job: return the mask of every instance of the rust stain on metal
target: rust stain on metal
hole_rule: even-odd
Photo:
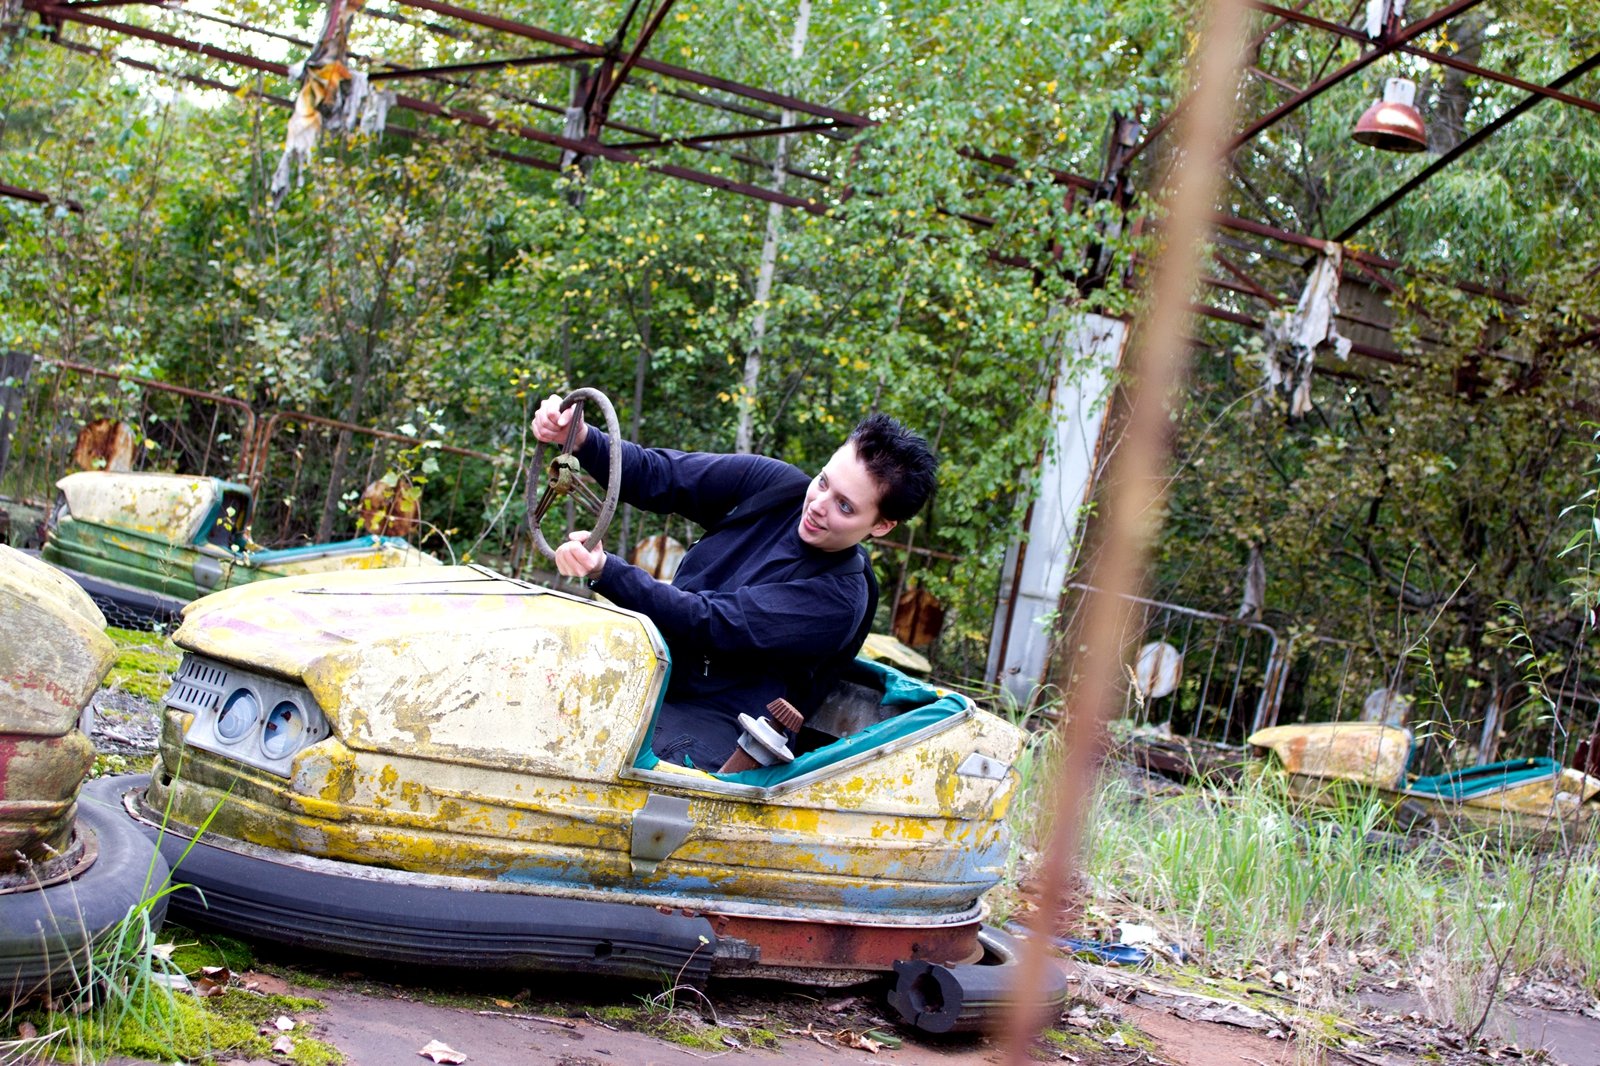
[[[1411,736],[1407,729],[1370,722],[1350,722],[1275,726],[1255,732],[1248,739],[1248,744],[1273,750],[1289,773],[1311,777],[1338,779],[1385,788],[1399,786],[1410,754]]]
[[[91,741],[75,727],[80,712],[99,685],[115,657],[115,648],[104,633],[104,617],[80,588],[47,564],[0,544],[0,661],[0,873],[62,850],[70,837],[77,793],[94,756]]]
[[[176,727],[164,734],[162,764],[185,760],[184,773],[168,782],[159,771],[147,799],[153,808],[169,802],[178,822],[197,826],[216,810],[210,829],[225,838],[398,870],[480,877],[531,891],[607,899],[758,904],[796,917],[832,914],[965,915],[996,880],[1006,852],[1002,818],[1017,785],[1014,771],[984,778],[956,772],[974,754],[1010,768],[1024,741],[1016,727],[986,714],[959,715],[933,731],[765,795],[699,773],[661,768],[646,781],[632,768],[667,673],[652,628],[638,616],[462,568],[409,576],[402,572],[294,578],[218,593],[191,607],[175,639],[183,647],[217,660],[307,686],[334,732],[296,754],[288,781],[206,750],[181,749]],[[634,838],[636,817],[653,794],[686,801],[680,842],[669,850]]]

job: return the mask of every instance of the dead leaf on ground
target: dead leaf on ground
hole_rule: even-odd
[[[884,1046],[881,1042],[872,1039],[864,1034],[847,1029],[842,1029],[833,1034],[834,1040],[844,1047],[862,1050],[875,1054]]]
[[[431,1059],[434,1063],[451,1064],[459,1064],[467,1062],[467,1057],[435,1038],[419,1050],[418,1054]]]
[[[205,998],[220,996],[226,992],[233,978],[231,971],[225,966],[207,966],[201,968],[198,974],[190,982],[190,991],[198,997]]]

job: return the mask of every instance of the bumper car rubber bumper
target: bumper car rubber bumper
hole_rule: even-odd
[[[127,784],[143,778],[100,778],[85,784],[78,801],[74,832],[92,839],[95,856],[83,871],[61,881],[0,896],[0,991],[21,998],[38,992],[66,990],[89,979],[91,948],[149,896],[162,891],[168,879],[168,868],[147,837],[116,806]],[[150,926],[159,928],[167,907],[166,896],[157,896],[150,904]]]
[[[158,841],[180,887],[171,896],[172,915],[188,923],[307,949],[431,967],[575,972],[652,979],[663,975],[701,984],[709,975],[717,938],[706,918],[642,906],[492,889],[481,880],[450,876],[420,877],[353,864],[229,846],[205,837],[194,842],[172,830],[161,832],[154,817],[135,815],[147,778],[127,778],[125,819]]]

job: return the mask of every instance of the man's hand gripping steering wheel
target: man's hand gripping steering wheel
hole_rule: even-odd
[[[529,527],[539,551],[554,562],[559,573],[571,577],[597,577],[606,562],[602,538],[615,513],[620,493],[621,457],[613,448],[605,496],[601,499],[586,482],[574,453],[587,440],[588,428],[584,418],[585,403],[595,403],[605,417],[606,431],[614,443],[620,438],[615,410],[608,398],[595,388],[578,388],[563,398],[552,394],[539,406],[531,426],[539,444],[527,477],[527,503]],[[541,531],[541,521],[558,499],[569,495],[596,515],[589,530],[580,529],[569,532],[565,540],[553,549]],[[561,444],[561,451],[545,466],[545,449],[548,444]],[[536,500],[536,470],[546,470],[545,480]]]

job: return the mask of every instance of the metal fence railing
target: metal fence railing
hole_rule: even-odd
[[[1490,669],[1451,669],[1421,656],[1398,653],[1369,644],[1314,634],[1300,634],[1283,641],[1271,626],[1149,599],[1128,597],[1132,618],[1124,648],[1123,719],[1135,726],[1155,726],[1177,738],[1237,747],[1254,731],[1270,725],[1365,720],[1404,723],[1414,734],[1410,772],[1433,773],[1500,759],[1545,755],[1571,765],[1581,741],[1600,734],[1600,694],[1570,689],[1542,689],[1509,669],[1497,675]],[[1071,584],[1059,647],[1072,648],[1087,585]]]
[[[239,399],[63,361],[41,362],[8,359],[0,380],[0,497],[47,505],[55,498],[55,481],[73,469],[72,458],[84,428],[94,422],[121,423],[131,432],[130,469],[171,470],[232,478],[241,472],[256,431],[256,416],[249,406]]]
[[[251,535],[259,543],[276,547],[354,536],[358,531],[359,504],[365,489],[386,476],[409,483],[416,498],[419,520],[413,540],[447,561],[471,549],[474,558],[508,570],[520,569],[519,536],[523,511],[519,490],[520,472],[512,459],[450,445],[445,443],[296,412],[276,412],[266,419],[254,450],[249,478],[257,500]]]
[[[1134,614],[1121,660],[1127,665],[1122,686],[1124,718],[1138,725],[1161,725],[1174,736],[1238,745],[1273,714],[1281,681],[1280,637],[1270,626],[1143,598],[1129,597]],[[1171,647],[1179,658],[1170,685],[1152,684],[1148,668],[1155,656],[1160,645]],[[1075,633],[1088,585],[1070,584],[1064,633]],[[1066,647],[1080,643],[1069,637]],[[1142,651],[1146,667],[1140,667]]]

